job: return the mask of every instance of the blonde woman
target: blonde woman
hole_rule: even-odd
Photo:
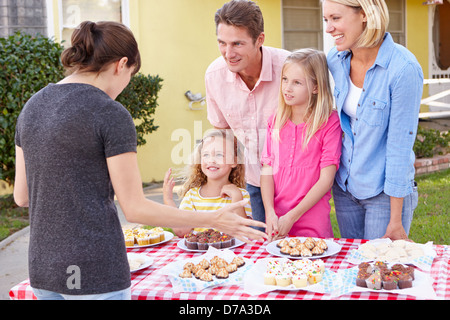
[[[250,199],[249,193],[245,189],[245,168],[243,156],[243,147],[234,135],[231,130],[221,130],[215,129],[209,131],[195,149],[192,156],[192,164],[187,167],[188,171],[185,175],[186,180],[181,189],[179,194],[182,198],[179,208],[183,210],[202,212],[213,212],[228,205],[228,204]],[[165,177],[163,189],[164,203],[173,206],[177,206],[173,200],[173,194],[174,180],[171,176],[170,168]],[[246,206],[240,208],[237,212],[241,217],[248,218],[252,218],[250,202]],[[172,229],[181,238],[193,229],[191,228],[181,227]],[[203,226],[199,225],[194,231],[203,231]]]
[[[422,70],[414,55],[404,47],[394,43],[390,34],[386,32],[389,21],[389,12],[384,0],[325,0],[323,4],[324,19],[327,25],[326,31],[335,39],[335,46],[326,57],[335,82],[334,94],[342,128],[344,133],[341,162],[333,189],[333,195],[341,237],[371,239],[385,237],[395,239],[407,239],[409,230],[418,199],[417,188],[414,181],[414,157],[413,147],[417,131],[418,117],[423,86],[423,75]]]
[[[333,237],[330,219],[330,191],[339,163],[341,148],[341,131],[337,114],[332,110],[333,102],[329,82],[325,53],[312,49],[304,49],[293,52],[287,59],[282,70],[279,104],[276,114],[269,118],[266,140],[262,156],[261,188],[266,214],[267,233],[271,241],[288,235],[293,236]]]

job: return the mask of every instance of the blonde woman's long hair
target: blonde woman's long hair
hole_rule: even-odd
[[[307,79],[309,98],[307,109],[304,118],[305,123],[304,132],[303,149],[305,149],[313,136],[328,120],[332,112],[333,104],[333,99],[329,79],[329,73],[325,54],[321,51],[309,48],[295,51],[288,56],[282,68],[283,75],[286,67],[294,63],[299,65],[302,69]],[[292,107],[286,104],[283,97],[282,86],[280,83],[280,89],[278,109],[274,118],[273,127],[273,139],[280,142],[280,131],[292,116]],[[315,86],[317,87],[317,93],[312,93]]]
[[[245,188],[245,170],[243,146],[230,129],[212,129],[207,132],[202,140],[195,147],[191,157],[191,164],[185,168],[185,181],[179,192],[179,196],[182,197],[192,188],[203,186],[207,181],[207,178],[201,168],[201,154],[203,146],[208,142],[216,138],[220,138],[227,142],[233,143],[233,157],[235,166],[231,171],[229,177],[229,182],[240,188]]]

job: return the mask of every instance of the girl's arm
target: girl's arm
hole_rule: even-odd
[[[163,200],[165,205],[171,206],[177,208],[177,206],[174,200],[173,199],[173,189],[175,185],[175,183],[173,177],[171,177],[172,170],[170,168],[166,173],[164,178],[163,189]],[[171,229],[178,237],[182,238],[187,234],[191,232],[192,228],[187,227],[183,227],[179,228],[175,227]]]
[[[227,196],[231,198],[232,203],[238,202],[244,199],[241,191],[236,185],[232,184],[228,184],[224,186],[223,185],[221,192],[221,196]],[[238,214],[242,217],[247,218],[246,212],[244,207],[240,208],[235,212]]]
[[[265,227],[265,224],[254,220],[242,218],[235,213],[235,210],[245,205],[244,201],[232,204],[224,208],[213,213],[207,213],[183,211],[173,207],[160,204],[145,198],[142,187],[142,182],[138,166],[136,153],[130,152],[107,158],[108,167],[113,187],[120,205],[128,221],[148,225],[166,227],[195,227],[200,226],[214,228],[231,235],[247,243],[251,243],[248,239],[258,240],[262,241],[267,238],[265,234],[248,226],[254,226]]]
[[[178,207],[173,199],[173,189],[175,185],[174,178],[170,176],[172,172],[170,168],[169,169],[166,173],[164,178],[163,189],[163,200],[165,205],[168,205],[174,207]]]
[[[318,180],[314,185],[308,192],[303,199],[298,205],[283,216],[279,220],[279,230],[280,236],[286,236],[289,232],[293,225],[301,216],[315,205],[331,188],[333,184],[336,172],[336,165],[330,165],[320,170],[320,176]]]
[[[278,228],[278,218],[275,212],[274,207],[274,188],[273,171],[271,166],[264,164],[261,170],[260,184],[261,188],[261,193],[264,206],[265,210],[267,230],[266,231],[269,238],[268,240],[272,241],[276,239],[279,233]]]
[[[21,207],[28,207],[29,203],[29,199],[27,182],[25,164],[24,156],[22,148],[16,145],[16,156],[15,175],[14,190],[13,194],[16,204]]]

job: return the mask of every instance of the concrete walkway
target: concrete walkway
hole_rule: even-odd
[[[28,255],[29,233],[29,227],[28,227],[17,232],[1,242],[0,243],[0,300],[10,300],[9,296],[9,292],[12,287],[24,280],[28,279]],[[163,203],[162,192],[162,187],[159,183],[145,189],[146,197],[156,202]],[[122,224],[123,225],[129,224],[128,223],[119,207],[119,217]],[[173,199],[177,199],[176,194]]]

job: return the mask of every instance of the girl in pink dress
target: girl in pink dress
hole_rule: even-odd
[[[294,52],[287,58],[282,71],[279,105],[276,113],[269,118],[266,138],[261,161],[263,165],[261,173],[261,189],[266,215],[267,233],[270,241],[287,236],[306,236],[326,238],[333,237],[330,216],[330,192],[339,163],[341,152],[341,143],[342,133],[337,112],[332,110],[333,102],[329,81],[326,57],[323,52],[312,49],[303,49]]]

